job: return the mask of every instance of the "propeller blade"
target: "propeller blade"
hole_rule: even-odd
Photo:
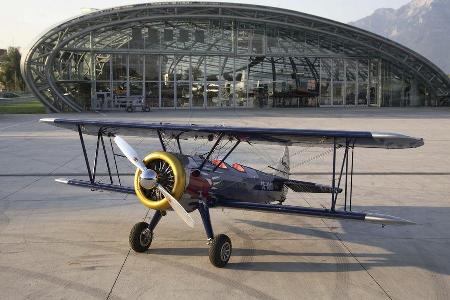
[[[157,187],[167,199],[172,208],[185,223],[192,228],[194,227],[194,221],[192,218],[176,199],[165,189],[160,185],[158,183]]]
[[[114,137],[114,141],[118,147],[131,163],[141,170],[144,173],[147,169],[143,162],[138,158],[138,154],[137,153],[122,137],[118,136]]]

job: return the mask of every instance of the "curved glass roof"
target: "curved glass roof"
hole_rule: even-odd
[[[270,7],[243,4],[200,2],[173,2],[132,5],[102,10],[80,16],[60,24],[42,35],[22,58],[22,73],[29,87],[51,111],[81,111],[86,108],[67,88],[68,84],[85,84],[93,81],[104,73],[102,66],[108,62],[113,54],[162,55],[173,55],[181,61],[185,57],[234,57],[237,64],[234,71],[252,67],[265,60],[284,58],[297,62],[294,73],[309,73],[305,76],[318,80],[317,68],[314,68],[315,58],[351,58],[356,60],[366,58],[380,59],[389,63],[399,72],[399,77],[406,76],[414,77],[432,94],[441,99],[448,99],[450,92],[450,79],[436,66],[424,57],[401,45],[375,34],[341,23],[294,11]],[[271,64],[266,64],[269,74]],[[305,71],[297,70],[304,65]]]

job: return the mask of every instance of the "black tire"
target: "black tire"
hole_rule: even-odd
[[[231,256],[232,250],[232,246],[230,238],[224,234],[220,234],[215,236],[210,245],[209,252],[209,257],[210,261],[215,267],[222,268],[226,266]]]
[[[127,112],[131,112],[130,113],[134,111],[134,108],[131,106],[127,106],[126,109]]]
[[[142,253],[149,249],[150,246],[153,238],[153,232],[151,232],[149,228],[148,229],[149,224],[145,222],[140,222],[136,224],[135,224],[131,230],[129,237],[129,243],[131,248],[136,252]]]

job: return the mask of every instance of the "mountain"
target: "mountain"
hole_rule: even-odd
[[[397,9],[391,9],[383,8],[376,10],[372,15],[348,24],[370,31],[388,38],[406,46],[411,49],[421,54],[433,62],[449,75],[450,73],[450,0],[415,0]]]

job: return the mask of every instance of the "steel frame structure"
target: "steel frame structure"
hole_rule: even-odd
[[[233,73],[233,105],[236,105],[236,82],[237,60],[251,57],[245,67],[248,71],[255,67],[255,63],[266,62],[273,71],[275,58],[289,61],[295,58],[301,58],[310,75],[321,82],[325,67],[319,62],[319,72],[310,59],[367,59],[369,63],[373,59],[380,64],[385,64],[398,71],[396,76],[403,80],[410,78],[425,86],[428,93],[436,98],[435,105],[444,104],[450,98],[450,79],[436,66],[428,60],[415,52],[399,44],[369,32],[344,24],[295,11],[255,5],[205,2],[163,2],[159,3],[133,5],[101,10],[66,21],[51,29],[37,40],[23,57],[21,65],[23,76],[29,88],[51,112],[72,111],[81,112],[85,107],[60,87],[66,80],[57,77],[63,71],[71,75],[82,68],[88,70],[83,74],[79,74],[67,82],[79,82],[91,85],[91,98],[96,90],[96,71],[101,70],[114,53],[126,55],[126,79],[127,94],[130,94],[130,55],[152,55],[174,55],[174,62],[177,57],[189,56],[189,64],[192,65],[191,56],[220,57],[220,64],[232,57]],[[222,45],[215,49],[214,45],[201,49],[195,48],[195,43],[188,47],[174,47],[175,42],[166,47],[149,48],[132,45],[135,30],[156,22],[167,24],[179,22],[195,22],[195,20],[208,20],[212,22],[223,22],[231,26],[231,31],[221,30],[220,37],[230,33],[231,45]],[[261,39],[248,39],[248,52],[239,51],[239,34],[246,42],[245,31],[247,27],[256,32],[261,32]],[[291,49],[279,44],[278,50],[274,51],[269,46],[271,38],[284,41],[295,40],[297,48]],[[381,105],[380,99],[382,86],[381,68],[378,68],[378,95],[377,104]],[[177,76],[174,77],[174,107],[176,107]],[[333,105],[334,91],[333,77],[331,75],[331,105]],[[159,104],[161,107],[161,72],[159,72]],[[344,92],[347,87],[347,74],[345,70],[344,88]],[[190,70],[189,79],[186,83],[192,84],[192,75]],[[297,67],[294,63],[291,68],[297,75]],[[188,98],[192,108],[192,91]],[[205,75],[203,83],[205,87],[208,83]],[[272,78],[273,85],[276,86],[277,78]],[[203,106],[205,106],[207,96],[205,91]],[[277,35],[271,35],[275,27],[277,31]],[[248,97],[249,89],[247,84],[246,92]],[[172,68],[176,70],[176,62]],[[203,65],[206,72],[206,62]]]

